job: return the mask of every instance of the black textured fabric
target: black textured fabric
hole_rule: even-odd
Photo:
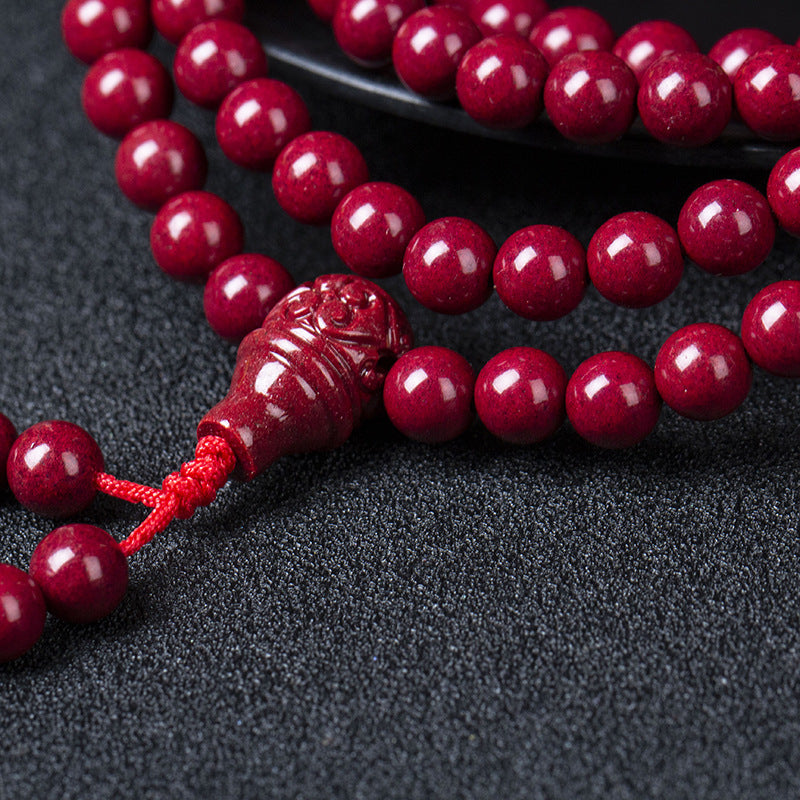
[[[173,527],[132,560],[130,595],[110,619],[82,629],[50,620],[41,644],[19,662],[0,668],[0,798],[22,798],[632,798],[795,798],[800,792],[800,640],[797,386],[759,373],[742,411],[715,424],[690,423],[665,410],[658,432],[631,452],[609,453],[586,446],[568,428],[541,448],[505,448],[476,426],[458,442],[438,448],[409,443],[378,421],[335,452],[287,460],[251,484],[227,486],[214,506]],[[113,181],[114,143],[97,135],[82,116],[78,97],[84,69],[59,44],[59,0],[3,0],[0,12],[0,406],[21,429],[43,418],[67,418],[93,431],[116,475],[154,484],[191,454],[195,423],[226,390],[236,350],[218,340],[204,323],[200,288],[173,283],[153,265],[148,245],[149,216],[124,201]],[[417,194],[430,217],[462,214],[483,223],[498,241],[532,221],[561,224],[587,242],[594,228],[614,213],[641,207],[674,221],[689,191],[721,173],[558,156],[450,135],[332,101],[303,85],[317,127],[339,130],[360,145],[376,178],[397,181]],[[763,284],[798,275],[799,243],[780,235],[775,253],[754,274],[731,280],[712,279],[690,266],[675,296],[654,309],[634,313],[613,307],[592,291],[574,315],[546,326],[514,318],[496,299],[464,318],[440,318],[414,305],[398,279],[386,283],[408,309],[420,342],[455,346],[479,368],[497,350],[527,342],[551,351],[569,370],[596,350],[628,349],[651,361],[667,334],[683,324],[708,319],[737,329],[746,302]],[[213,139],[213,117],[180,101],[175,116],[198,132],[209,149],[210,188],[231,201],[245,219],[249,249],[273,254],[302,279],[339,268],[326,229],[307,229],[288,220],[272,198],[268,178],[239,171],[224,161]],[[800,32],[800,14],[787,3],[670,3],[613,3],[606,1],[618,29],[644,17],[673,17],[696,30],[704,46],[735,24],[769,24],[792,41]],[[50,525],[7,500],[0,505],[0,559],[23,566]],[[103,498],[83,517],[121,537],[143,518],[143,510]],[[765,174],[737,173],[764,188]]]

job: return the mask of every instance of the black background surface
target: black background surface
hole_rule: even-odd
[[[364,428],[338,452],[287,460],[251,484],[227,486],[214,506],[173,527],[132,560],[130,594],[112,618],[82,629],[51,620],[40,644],[26,658],[0,669],[0,798],[204,797],[389,798],[791,798],[800,793],[800,549],[797,536],[798,398],[796,385],[757,373],[751,397],[740,412],[715,424],[690,423],[665,410],[658,432],[631,453],[593,450],[566,427],[551,443],[532,449],[505,448],[476,426],[458,442],[437,448],[408,443],[381,421]],[[0,23],[0,406],[21,429],[44,418],[67,418],[94,432],[113,474],[155,484],[192,453],[195,422],[226,391],[236,349],[219,341],[203,322],[200,288],[173,283],[153,265],[148,245],[149,216],[125,202],[112,179],[115,144],[96,133],[83,118],[78,95],[85,70],[59,44],[59,0],[3,0]],[[485,225],[497,241],[533,221],[564,225],[585,242],[612,213],[645,208],[673,222],[691,189],[724,173],[568,157],[456,136],[330,100],[310,86],[300,86],[317,127],[341,131],[361,146],[376,179],[397,181],[418,195],[429,217],[463,214]],[[496,299],[463,318],[440,318],[414,305],[397,279],[386,283],[408,310],[421,343],[455,346],[479,368],[496,351],[525,342],[551,351],[569,369],[599,349],[628,349],[652,361],[661,342],[678,326],[705,319],[737,328],[746,302],[762,285],[798,275],[799,244],[783,235],[766,265],[739,280],[712,279],[692,266],[669,301],[641,313],[615,308],[592,291],[577,312],[558,323],[534,324],[515,318]],[[340,269],[325,229],[311,230],[290,221],[275,204],[267,179],[229,166],[213,141],[213,116],[180,102],[174,117],[199,133],[209,149],[210,189],[229,199],[245,219],[249,248],[279,258],[301,280]],[[793,42],[800,32],[800,13],[793,3],[607,3],[604,7],[619,31],[640,18],[666,16],[689,26],[705,47],[736,24],[767,25]],[[0,507],[0,559],[23,566],[50,525],[5,500]],[[142,519],[143,510],[103,498],[82,517],[121,538]],[[766,174],[735,172],[763,188]],[[158,40],[153,50],[167,60],[171,49]]]

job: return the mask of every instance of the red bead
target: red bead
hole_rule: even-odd
[[[146,209],[156,210],[173,197],[186,191],[202,189],[207,175],[207,160],[201,143],[193,133],[181,125],[167,120],[158,120],[145,123],[132,130],[123,140],[117,152],[115,164],[115,172],[118,184],[125,195],[135,204]]]
[[[209,108],[216,108],[230,91],[248,81],[266,76],[268,69],[267,58],[259,40],[252,32],[240,24],[222,18],[203,23],[191,29],[181,41],[176,52],[174,64],[174,73],[176,84],[185,97],[195,104]]]
[[[468,14],[475,0],[433,0],[431,5],[436,6],[442,6],[454,8]]]
[[[638,108],[645,127],[657,139],[666,143],[688,146],[698,146],[708,144],[720,135],[730,120],[732,113],[732,91],[730,81],[717,63],[701,53],[677,52],[663,56],[650,67],[642,77],[638,100]]]
[[[584,7],[565,7],[549,13],[536,24],[530,34],[530,40],[544,56],[551,68],[562,58],[570,53],[587,50],[599,50],[610,51],[615,41],[615,35],[609,24],[596,12]]]
[[[391,57],[393,40],[403,22],[408,16],[424,7],[424,0],[338,0],[334,12],[332,24],[334,34],[339,45],[346,55],[361,65],[373,67],[388,63]]]
[[[200,191],[194,191],[178,195],[160,209],[153,222],[150,234],[151,249],[157,263],[165,273],[178,280],[201,282],[205,280],[214,268],[230,257],[238,254],[242,251],[244,240],[243,226],[235,210],[221,198],[211,193]]]
[[[562,425],[565,417],[565,395],[567,380],[562,366],[549,354],[531,347],[516,347],[501,352],[492,358],[478,374],[474,395],[476,410],[481,421],[492,434],[509,443],[524,445],[540,442],[552,436]]]
[[[198,25],[212,19],[223,19],[240,23],[244,14],[244,0],[152,0],[151,8],[153,21],[157,29],[165,39],[177,45],[186,33]]]
[[[463,356],[445,347],[427,346],[414,349],[399,358],[389,371],[384,386],[384,404],[390,420],[399,431],[411,439],[432,444],[450,441],[465,432],[472,420],[472,401],[475,378],[472,368]]]
[[[613,351],[596,354],[580,364],[570,379],[566,391],[566,406],[568,418],[578,434],[594,445],[612,449],[621,449],[636,445],[652,432],[659,419],[662,403],[657,391],[652,369],[637,356],[624,352]]]
[[[800,281],[787,280],[774,283],[761,290],[748,305],[744,313],[742,324],[742,341],[751,359],[762,368],[774,374],[786,377],[800,378]]]
[[[517,35],[528,38],[534,25],[548,13],[549,7],[545,0],[476,0],[470,7],[470,16],[485,37],[501,34]]]
[[[172,109],[174,94],[171,79],[167,71],[156,58],[140,50],[124,49],[107,54],[98,60],[88,72],[83,84],[81,97],[84,110],[92,124],[105,135],[121,138],[138,125],[146,121],[168,117]]]
[[[495,288],[503,303],[515,313],[527,319],[542,321],[554,320],[564,316],[576,308],[585,294],[587,283],[586,253],[579,241],[564,229],[548,225],[536,225],[521,229],[508,238],[501,247],[494,262],[493,273]]]
[[[692,36],[683,28],[673,23],[663,20],[641,22],[633,26],[618,39],[613,48],[613,53],[623,60],[634,73],[639,81],[648,68],[663,55],[675,52],[698,52],[699,48]]]
[[[699,323],[684,327],[670,336],[661,348],[656,358],[655,369],[656,386],[665,403],[681,415],[698,420],[714,420],[725,416],[739,407],[748,394],[752,378],[751,366],[741,340],[727,328],[712,323]]]
[[[7,469],[10,488],[19,502],[34,513],[53,518],[69,517],[87,508],[96,495],[95,474],[104,470],[104,460],[98,445],[88,432],[73,423],[57,420],[37,423],[26,430],[15,441],[8,458]]]
[[[753,270],[764,261],[774,245],[775,237],[775,224],[766,198],[750,185],[736,180],[725,179],[706,184],[693,192],[680,213],[678,228],[680,240],[688,256],[703,269],[715,275],[738,275]]]
[[[457,72],[456,87],[458,98],[463,108],[473,119],[488,127],[513,129],[525,127],[539,116],[543,107],[543,90],[548,71],[547,63],[534,47],[518,36],[500,35],[485,39],[470,49],[461,62]]]
[[[491,294],[493,261],[497,252],[493,240],[480,226],[469,220],[456,217],[446,217],[428,223],[414,236],[405,253],[403,268],[403,276],[412,295],[426,308],[445,314],[459,314],[473,310],[485,302]]]
[[[781,227],[791,235],[800,237],[800,147],[787,153],[776,163],[771,172],[768,183],[767,195],[770,206]]]
[[[303,223],[319,225],[328,223],[341,199],[356,187],[366,182],[369,177],[367,164],[357,147],[348,139],[336,133],[321,131],[313,131],[298,137],[285,147],[276,160],[272,178],[272,185],[278,203],[291,217]]]
[[[764,138],[777,141],[789,141],[800,138],[800,48],[787,45],[777,45],[758,51],[747,59],[738,70],[734,83],[736,107],[743,120],[755,133]]]
[[[768,31],[755,28],[737,29],[722,37],[712,48],[709,52],[709,57],[718,63],[732,82],[735,78],[741,65],[754,53],[772,46],[782,44],[781,39]]]
[[[17,432],[12,422],[4,415],[0,413],[0,491],[5,491],[8,487],[6,468],[7,461],[9,453],[17,437]]]
[[[400,28],[394,40],[392,52],[393,65],[400,80],[412,91],[424,96],[440,100],[449,99],[455,95],[456,74],[458,67],[468,50],[481,40],[481,34],[465,12],[446,6],[433,6],[416,12],[407,18]]]
[[[623,61],[613,54],[602,51],[584,51],[566,56],[554,66],[546,82],[544,94],[545,107],[554,125],[565,138],[582,143],[607,143],[620,138],[630,127],[636,112],[637,81],[633,73]]]
[[[123,48],[143,48],[147,46],[152,34],[147,0],[69,0],[64,7],[61,18],[62,36],[70,52],[76,57],[89,64],[109,52]]]
[[[683,273],[684,261],[677,233],[662,219],[646,212],[629,212],[615,216],[599,228],[591,240],[587,254],[588,275],[600,293],[613,303],[630,308],[643,308],[659,303],[672,293],[680,281]]]
[[[128,583],[128,568],[126,559],[117,542],[104,530],[88,524],[73,524],[57,528],[45,537],[35,549],[31,559],[30,573],[41,589],[49,610],[58,617],[73,623],[87,623],[96,621],[110,614],[123,599]]]
[[[10,565],[0,563],[0,663],[4,663],[20,657],[34,646],[39,639],[44,629],[46,618],[46,606],[41,591],[34,580],[26,573]]]
[[[308,4],[312,10],[324,23],[329,24],[331,23],[336,6],[336,0],[307,0]]]
[[[402,270],[404,253],[410,240],[425,223],[425,215],[419,203],[409,192],[391,183],[366,183],[352,190],[342,201],[337,208],[332,219],[331,232],[334,249],[350,270],[360,275],[371,278],[381,278],[397,274]]]
[[[270,170],[281,150],[294,139],[310,130],[311,120],[305,103],[296,91],[282,82],[266,78],[260,78],[243,84],[230,93],[223,102],[216,117],[216,136],[222,150],[231,161],[245,168],[265,171]]]

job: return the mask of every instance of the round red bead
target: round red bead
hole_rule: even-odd
[[[485,37],[501,34],[519,35],[527,39],[534,25],[548,13],[549,7],[545,0],[477,0],[470,6],[470,16]]]
[[[774,166],[769,177],[767,195],[770,206],[781,227],[791,235],[800,237],[800,147],[784,155]]]
[[[755,28],[737,29],[722,37],[712,48],[709,52],[709,57],[718,63],[732,82],[735,78],[741,65],[754,53],[772,46],[782,44],[781,39],[768,31]]]
[[[534,225],[517,231],[505,241],[499,250],[493,266],[493,277],[496,290],[503,303],[515,313],[527,319],[542,321],[558,319],[574,310],[584,296],[587,285],[587,270],[585,249],[576,238],[563,229],[548,225]]]
[[[22,505],[35,513],[52,518],[62,518],[74,515],[90,505],[96,494],[95,474],[104,470],[104,460],[98,445],[88,432],[73,423],[56,420],[37,423],[20,434],[11,449],[7,463],[8,481],[13,494]]]
[[[741,405],[750,390],[752,372],[749,360],[741,340],[725,327],[710,323],[699,323],[684,327],[670,336],[662,346],[656,358],[655,369],[656,386],[665,403],[681,415],[698,420],[714,420],[729,414]]]
[[[5,491],[8,487],[6,467],[8,456],[13,445],[17,437],[17,433],[14,425],[6,416],[0,413],[0,491]]]
[[[123,599],[128,583],[128,568],[126,559],[117,542],[105,531],[92,525],[76,524],[60,527],[48,534],[34,549],[29,572],[41,589],[49,610],[58,617],[73,623],[89,623],[100,619],[111,613]]]
[[[565,417],[565,395],[567,380],[562,366],[549,354],[531,347],[516,347],[501,352],[492,358],[478,374],[474,395],[476,409],[480,419],[490,432],[504,441],[521,445],[537,443],[552,436],[562,425]]]
[[[539,116],[543,107],[543,91],[548,71],[547,63],[540,53],[529,43],[517,36],[499,35],[485,39],[470,49],[459,65],[456,78],[456,87],[458,98],[463,108],[473,119],[488,127],[513,129],[525,127]]]
[[[152,32],[147,0],[69,0],[64,7],[61,18],[62,36],[70,52],[85,63],[91,63],[106,53],[123,48],[144,48],[150,40]]]
[[[316,15],[320,19],[327,24],[331,23],[336,6],[336,0],[307,0],[308,4]]]
[[[40,589],[34,580],[25,572],[7,564],[0,563],[0,663],[4,663],[20,657],[34,646],[41,636],[44,629],[46,618],[46,605]]]
[[[428,443],[438,443],[452,440],[466,431],[472,420],[472,401],[475,376],[468,362],[460,354],[443,347],[427,346],[411,350],[398,359],[388,373],[384,385],[384,404],[390,420],[397,429],[409,438]]]
[[[680,282],[683,273],[684,261],[677,233],[662,219],[646,212],[629,212],[615,216],[599,228],[591,240],[587,253],[587,263],[590,278],[600,293],[613,303],[630,308],[643,308],[659,303],[671,294]]]
[[[337,207],[332,219],[331,232],[334,249],[350,270],[367,278],[381,278],[397,274],[402,270],[404,253],[411,239],[425,223],[425,215],[419,203],[409,192],[394,184],[377,182],[363,184],[350,192]]]
[[[336,133],[321,131],[312,131],[298,137],[285,147],[276,160],[272,178],[272,185],[278,203],[292,218],[307,224],[328,224],[340,200],[356,187],[366,182],[369,176],[367,164],[357,147],[348,139]]]
[[[223,19],[218,19],[203,23],[191,29],[181,41],[176,52],[174,63],[174,73],[176,84],[184,96],[195,104],[209,108],[216,108],[230,91],[245,82],[266,76],[268,70],[267,57],[259,40],[252,32],[240,24]]]
[[[652,369],[638,357],[625,352],[611,351],[596,354],[580,364],[568,382],[566,393],[567,416],[578,434],[592,444],[611,449],[627,448],[638,444],[652,432],[659,419],[662,403],[657,391]]]
[[[491,238],[478,224],[464,218],[448,217],[429,222],[414,237],[406,250],[403,266],[403,276],[412,295],[425,307],[444,314],[459,314],[474,310],[487,300],[492,291],[492,267],[497,250]]]
[[[536,24],[530,34],[530,40],[544,56],[551,68],[562,58],[570,53],[587,50],[599,50],[610,51],[615,41],[614,32],[605,19],[595,12],[585,7],[565,7],[549,13]]]
[[[760,265],[772,249],[775,238],[775,224],[766,198],[750,185],[736,180],[725,179],[708,183],[693,192],[680,213],[678,228],[680,240],[688,256],[703,269],[713,274],[731,276],[745,273]]]
[[[623,60],[634,73],[638,81],[654,62],[664,55],[675,52],[698,52],[699,48],[692,36],[683,28],[673,23],[662,20],[640,22],[633,26],[618,39],[613,48],[613,53]]]
[[[742,341],[749,355],[753,361],[768,372],[785,377],[800,378],[800,281],[787,280],[774,283],[761,290],[746,307],[742,323]]]
[[[161,35],[174,44],[178,44],[185,34],[198,25],[212,19],[223,19],[239,23],[244,15],[244,0],[178,0],[152,0],[151,9],[154,24]]]
[[[296,91],[284,83],[266,78],[246,82],[230,93],[221,105],[216,118],[216,136],[222,150],[231,161],[246,168],[265,171],[271,169],[281,150],[294,139],[309,130],[311,126],[310,116],[305,103]]]
[[[552,69],[545,85],[544,100],[546,110],[556,128],[565,138],[582,143],[606,143],[618,139],[628,130],[635,116],[638,85],[634,74],[623,61],[611,53],[600,51],[586,51],[571,54],[561,59]]]

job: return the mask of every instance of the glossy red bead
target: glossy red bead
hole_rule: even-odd
[[[782,44],[781,39],[768,31],[755,28],[737,29],[722,37],[709,51],[709,57],[718,63],[732,82],[735,78],[741,65],[754,53],[772,46]]]
[[[466,112],[479,123],[493,128],[512,129],[525,127],[539,116],[543,107],[543,90],[548,71],[547,63],[534,47],[518,36],[500,35],[485,39],[470,49],[459,65],[456,78],[456,88],[459,101]]]
[[[736,107],[743,121],[757,134],[763,138],[778,141],[789,141],[800,138],[800,48],[787,45],[776,45],[756,52],[743,63],[736,75],[734,86]]]
[[[590,278],[599,292],[611,302],[630,308],[643,308],[659,303],[671,294],[680,282],[684,267],[684,260],[677,233],[670,225],[660,218],[645,212],[627,212],[614,217],[602,225],[593,236],[587,252],[587,263]]]
[[[657,388],[665,403],[678,413],[692,419],[709,421],[724,417],[739,407],[748,394],[752,379],[752,371],[746,351],[739,337],[725,327],[710,323],[697,323],[682,328],[670,336],[662,346],[656,358],[655,375]]]
[[[412,295],[426,308],[445,314],[459,314],[473,310],[485,302],[491,294],[493,262],[497,251],[491,237],[477,224],[464,218],[446,217],[428,223],[412,239],[406,251],[403,266],[403,276]]]
[[[543,55],[552,68],[559,60],[570,53],[587,50],[599,50],[610,51],[615,41],[614,32],[605,19],[595,12],[587,8],[575,6],[561,8],[551,12],[541,19],[531,31],[530,40]]]
[[[633,26],[618,38],[612,52],[625,62],[639,80],[650,66],[663,55],[675,52],[699,52],[698,45],[687,30],[671,22],[662,20],[643,21]]]
[[[95,474],[104,470],[104,460],[99,447],[90,434],[82,428],[70,422],[56,420],[37,423],[20,434],[11,449],[7,463],[8,482],[14,495],[21,504],[35,513],[56,519],[72,516],[88,507],[96,495]]]
[[[124,49],[107,54],[96,61],[87,74],[83,84],[81,97],[84,110],[88,118],[97,129],[106,135],[120,138],[143,122],[168,117],[172,109],[174,94],[171,78],[162,64],[154,57],[140,50]]]
[[[524,445],[540,442],[552,436],[562,425],[565,417],[565,394],[567,382],[566,374],[560,364],[549,354],[531,347],[516,347],[498,353],[481,369],[476,381],[474,395],[476,410],[481,421],[492,434],[509,443]]]
[[[666,143],[687,146],[698,146],[708,144],[720,135],[730,120],[732,113],[732,90],[730,81],[718,64],[700,53],[676,52],[664,56],[654,63],[642,76],[638,99],[639,112],[646,129],[657,139]]]
[[[320,20],[327,24],[331,23],[336,6],[336,0],[307,0],[308,4],[312,10]]]
[[[274,259],[258,254],[241,254],[228,259],[215,268],[209,277],[204,290],[204,311],[210,326],[221,337],[233,341],[239,341],[251,331],[261,326],[266,316],[275,304],[295,287],[295,282],[286,269]]]
[[[455,96],[456,74],[458,67],[468,50],[481,40],[481,33],[464,11],[446,6],[433,6],[415,12],[404,21],[393,42],[392,57],[394,68],[401,81],[413,92],[434,99],[444,100]]]
[[[611,53],[603,51],[584,51],[566,56],[555,65],[549,75],[544,89],[544,103],[548,114],[558,131],[566,138],[576,142],[590,144],[611,142],[619,138],[628,130],[635,116],[638,85],[634,74],[623,61]]]
[[[0,663],[5,663],[21,656],[33,647],[39,639],[44,629],[46,618],[46,606],[41,591],[34,580],[27,573],[8,564],[0,563]]]
[[[17,437],[17,432],[15,427],[5,414],[0,413],[0,491],[4,491],[8,489],[8,485],[6,469],[6,465],[9,453]]]
[[[368,181],[369,175],[367,164],[357,147],[348,139],[338,134],[324,131],[312,131],[296,138],[281,152],[275,163],[272,178],[272,186],[278,203],[291,217],[303,223],[319,225],[328,223],[341,199],[356,187]]]
[[[90,64],[107,53],[124,48],[145,48],[150,40],[152,31],[147,0],[69,0],[63,8],[61,19],[62,36],[70,52],[79,59]]]
[[[45,537],[35,549],[31,559],[30,573],[41,589],[49,610],[59,618],[75,623],[87,623],[96,621],[110,614],[123,599],[128,583],[128,568],[126,559],[117,542],[104,530],[88,524],[73,524],[57,528]]]
[[[284,83],[265,77],[244,83],[229,94],[222,103],[216,117],[216,136],[222,150],[231,161],[245,168],[264,171],[270,170],[281,150],[294,139],[310,130],[311,120],[305,103],[296,91]]]
[[[800,378],[800,281],[788,280],[774,283],[761,290],[746,307],[742,322],[742,341],[751,359],[768,372],[785,377]]]
[[[397,274],[402,270],[404,253],[411,239],[425,223],[425,216],[422,208],[416,199],[404,189],[391,183],[374,182],[363,184],[350,192],[341,202],[334,213],[331,226],[331,233],[334,249],[350,270],[367,278],[381,278]]]
[[[693,192],[681,210],[678,225],[678,231],[681,243],[688,256],[703,269],[715,275],[738,275],[753,270],[764,261],[772,249],[775,239],[775,223],[765,197],[750,185],[737,180],[725,179],[705,184]]]
[[[413,349],[399,358],[389,371],[385,380],[383,394],[386,411],[393,425],[408,438],[427,443],[439,443],[449,441],[464,433],[473,419],[472,402],[475,377],[472,368],[463,356],[445,347],[427,346]]]
[[[554,320],[564,316],[576,308],[585,294],[588,281],[585,249],[576,238],[562,228],[548,225],[536,225],[524,228],[511,235],[500,248],[494,262],[493,275],[495,288],[502,302],[515,313],[527,319],[542,321]]]
[[[248,81],[266,76],[268,69],[267,57],[259,40],[251,31],[240,24],[223,19],[215,19],[192,28],[181,41],[177,49],[174,62],[174,73],[176,84],[184,96],[192,102],[205,108],[216,108],[231,90]]]
[[[501,34],[517,35],[528,38],[534,25],[548,13],[549,7],[545,0],[475,0],[470,9],[470,16],[485,37]]]
[[[145,209],[156,210],[173,197],[187,191],[201,189],[206,180],[208,164],[202,144],[193,133],[183,126],[167,120],[158,120],[144,123],[126,135],[117,152],[115,163],[115,172],[118,184],[125,195],[135,204]]]
[[[201,23],[214,19],[223,19],[235,22],[241,22],[245,9],[244,0],[152,0],[151,7],[152,18],[156,28],[162,36],[174,44],[178,44],[185,34]]]
[[[781,227],[791,235],[800,237],[800,148],[796,148],[781,157],[771,171],[768,182],[767,195],[770,206]]]
[[[569,380],[566,391],[567,416],[577,433],[592,444],[611,449],[621,449],[637,445],[652,432],[658,421],[662,406],[651,368],[637,356],[624,352],[613,351],[596,354],[580,364]]]

